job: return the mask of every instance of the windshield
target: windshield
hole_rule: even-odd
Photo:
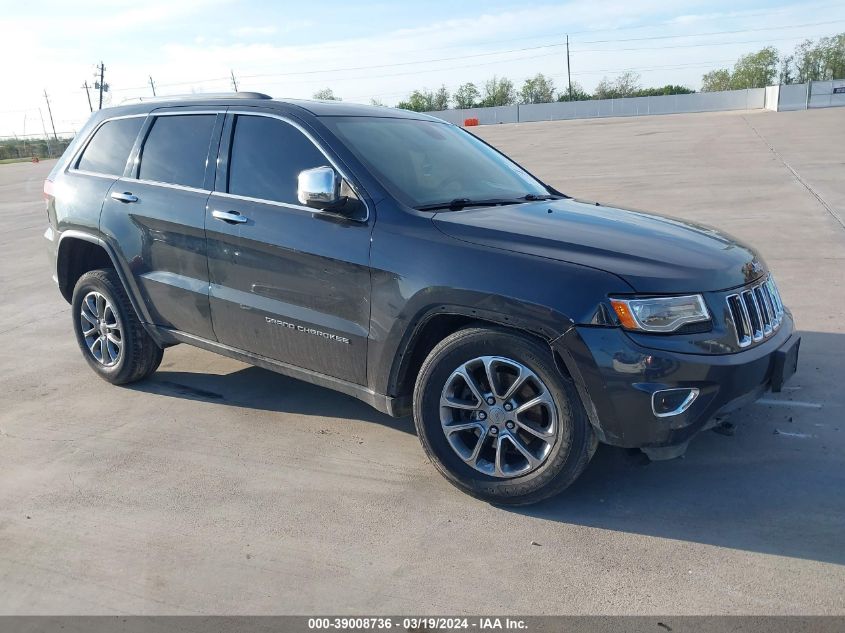
[[[418,207],[436,205],[458,199],[469,201],[499,199],[518,199],[535,196],[548,196],[549,192],[541,183],[517,165],[470,134],[455,126],[437,122],[409,119],[370,117],[329,117],[322,119],[396,197],[409,206]]]

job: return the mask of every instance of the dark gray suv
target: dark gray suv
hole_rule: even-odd
[[[800,340],[766,265],[753,249],[718,231],[646,213],[610,208],[568,198],[465,130],[424,115],[393,109],[335,103],[280,101],[255,93],[151,100],[95,112],[45,182],[49,250],[59,291],[72,306],[73,327],[84,358],[98,375],[117,385],[143,379],[157,369],[165,347],[184,342],[354,396],[393,416],[413,414],[422,445],[436,467],[463,491],[497,503],[531,503],[564,489],[583,471],[599,442],[643,449],[652,459],[675,456],[718,415],[776,389],[795,371]]]

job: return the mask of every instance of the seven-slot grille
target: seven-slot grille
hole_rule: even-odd
[[[736,294],[728,295],[726,299],[735,327],[738,345],[742,348],[770,337],[780,327],[784,313],[784,308],[779,293],[771,276],[763,282],[746,288]]]

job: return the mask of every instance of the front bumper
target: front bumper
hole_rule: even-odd
[[[777,351],[797,337],[791,315],[787,312],[777,333],[757,346],[732,354],[687,354],[649,348],[641,345],[618,328],[577,326],[553,343],[575,381],[591,421],[602,442],[623,447],[664,447],[682,444],[712,423],[715,417],[756,400],[769,389],[777,370]],[[651,396],[654,390],[696,387],[701,392],[685,412],[668,417],[658,417],[653,413]]]

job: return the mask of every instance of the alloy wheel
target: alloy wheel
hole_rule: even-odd
[[[452,372],[443,388],[440,401],[440,415],[442,428],[451,447],[464,462],[481,473],[500,478],[511,478],[527,474],[539,468],[545,461],[558,437],[558,419],[557,410],[548,388],[533,370],[514,360],[496,356],[483,356],[468,361]]]
[[[103,366],[110,367],[115,365],[120,361],[123,350],[123,340],[121,323],[117,313],[107,298],[100,292],[93,291],[86,294],[81,304],[80,315],[81,332],[90,353]]]

